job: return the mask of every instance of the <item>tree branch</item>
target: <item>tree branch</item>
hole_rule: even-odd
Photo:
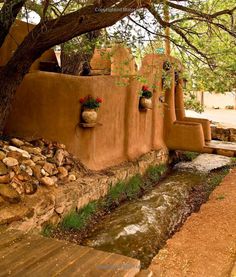
[[[25,4],[26,0],[9,0],[5,2],[4,3],[4,4],[0,11],[0,47],[1,47],[11,27],[15,20],[17,15],[23,6]]]

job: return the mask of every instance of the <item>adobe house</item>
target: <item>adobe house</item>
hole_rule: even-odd
[[[25,77],[17,92],[12,110],[6,125],[5,133],[11,136],[34,139],[41,137],[51,140],[58,141],[65,144],[69,150],[91,169],[100,170],[126,161],[133,160],[152,150],[166,149],[183,150],[212,153],[215,148],[207,143],[211,141],[210,122],[204,119],[189,118],[185,116],[183,101],[183,81],[175,72],[182,70],[180,62],[173,58],[158,54],[148,55],[143,59],[141,69],[136,73],[135,64],[129,51],[119,46],[115,46],[108,51],[114,52],[109,59],[103,59],[98,49],[95,53],[91,63],[94,72],[100,72],[104,70],[106,74],[94,76],[74,76],[40,70],[43,63],[52,62],[56,63],[56,57],[53,50],[46,51],[32,66],[30,71]],[[93,128],[83,128],[80,124],[81,105],[79,99],[88,95],[102,98],[103,102],[98,112],[98,124]],[[26,23],[17,21],[12,28],[9,36],[0,50],[0,66],[4,65],[17,47],[16,42],[20,43],[28,31]],[[143,84],[139,82],[137,76],[141,76],[146,79],[146,83],[149,87],[153,87],[152,109],[145,111],[139,111],[139,92]],[[168,72],[171,82],[167,89],[163,89],[163,65],[167,60],[174,65]],[[125,81],[125,86],[118,85],[120,81]],[[121,76],[120,70],[121,66],[125,76]],[[164,94],[164,103],[160,99]]]

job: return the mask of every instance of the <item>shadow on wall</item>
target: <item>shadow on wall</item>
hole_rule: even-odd
[[[108,51],[114,51],[105,61],[97,50],[91,63],[93,70],[110,72],[110,75],[104,75],[84,77],[67,75],[40,71],[34,66],[32,71],[27,74],[17,92],[12,110],[5,129],[5,133],[12,136],[21,137],[32,139],[43,137],[50,140],[55,140],[65,144],[72,153],[79,157],[82,162],[90,168],[98,170],[129,160],[133,160],[150,151],[165,148],[196,151],[203,152],[205,140],[210,140],[210,123],[206,120],[202,120],[186,118],[184,113],[183,102],[182,80],[175,81],[174,67],[168,70],[170,81],[169,88],[165,88],[165,103],[160,102],[160,97],[163,93],[163,64],[168,58],[164,55],[149,55],[144,58],[139,72],[135,73],[135,64],[129,51],[120,46],[116,46]],[[102,98],[103,102],[98,112],[98,124],[93,128],[84,128],[80,126],[81,106],[79,99],[88,95]],[[141,75],[153,92],[152,103],[152,108],[145,111],[139,110],[139,93],[143,84],[137,80]],[[50,50],[39,59],[45,62],[52,61],[56,57]],[[9,37],[0,52],[5,53],[6,59],[10,56],[6,50],[12,42]],[[179,61],[169,57],[170,63],[179,65]],[[25,34],[25,28],[21,29],[21,40]]]

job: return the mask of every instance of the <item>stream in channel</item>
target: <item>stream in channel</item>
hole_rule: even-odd
[[[150,263],[152,259],[164,245],[166,241],[183,223],[190,214],[198,210],[201,204],[207,200],[210,192],[215,188],[217,182],[211,182],[222,173],[217,172],[205,174],[194,172],[175,170],[149,192],[140,198],[123,204],[102,219],[82,242],[83,245],[92,247],[96,249],[120,254],[136,258],[140,260],[143,268],[147,267]]]

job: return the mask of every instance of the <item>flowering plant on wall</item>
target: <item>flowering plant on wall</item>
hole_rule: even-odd
[[[153,94],[149,89],[147,85],[143,85],[142,88],[141,93],[141,97],[144,97],[148,99],[152,97]]]
[[[153,94],[149,89],[147,85],[143,85],[140,93],[139,106],[140,109],[143,110],[151,109],[152,107],[152,99],[151,99],[153,95]]]
[[[102,102],[102,99],[98,97],[96,98],[95,98],[90,95],[87,96],[79,100],[82,105],[82,113],[81,115],[82,121],[81,123],[83,127],[93,127],[96,125],[97,117],[97,111],[100,106]]]
[[[90,95],[87,96],[83,98],[79,98],[81,99],[79,100],[82,105],[83,109],[97,109],[99,108],[101,103],[102,103],[102,99],[98,97],[96,98],[94,98]]]

